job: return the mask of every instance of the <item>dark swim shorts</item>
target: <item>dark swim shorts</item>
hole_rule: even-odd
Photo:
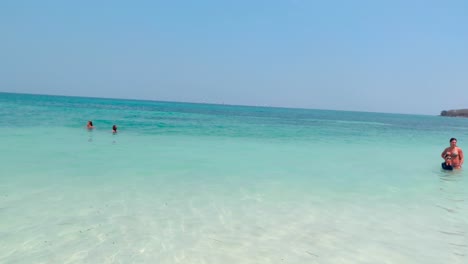
[[[447,166],[445,162],[444,162],[441,164],[443,169],[446,170],[453,170],[453,166],[448,165]]]

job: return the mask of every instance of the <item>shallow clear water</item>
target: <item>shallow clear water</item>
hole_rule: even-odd
[[[464,149],[468,130],[468,119],[373,113],[254,107],[25,95],[0,93],[0,154],[0,263],[466,263],[468,259],[468,175],[464,169],[447,173],[440,169],[440,155],[451,137],[457,137],[459,146]],[[93,120],[96,129],[89,133],[85,128],[87,120]],[[119,135],[112,135],[111,128],[114,123],[119,127]]]

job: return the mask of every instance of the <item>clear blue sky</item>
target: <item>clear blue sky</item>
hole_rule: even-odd
[[[437,114],[444,109],[468,108],[468,1],[394,0],[315,1],[311,0],[269,1],[242,0],[230,1],[213,0],[181,1],[38,1],[2,0],[0,4],[0,91],[14,92],[158,100],[294,107],[400,113]]]

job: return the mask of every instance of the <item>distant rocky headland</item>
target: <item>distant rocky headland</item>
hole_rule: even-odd
[[[443,110],[440,115],[442,116],[455,117],[467,117],[468,119],[468,109],[460,109],[456,110]]]

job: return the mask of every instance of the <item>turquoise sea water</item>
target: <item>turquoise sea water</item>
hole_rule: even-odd
[[[0,263],[438,263],[468,263],[468,174],[465,169],[449,172],[440,170],[440,154],[451,137],[457,137],[459,147],[468,150],[468,119],[409,115],[177,103],[29,95],[0,93]],[[96,129],[90,132],[85,129],[87,120],[93,120]],[[111,135],[112,124],[119,126],[119,135]]]

